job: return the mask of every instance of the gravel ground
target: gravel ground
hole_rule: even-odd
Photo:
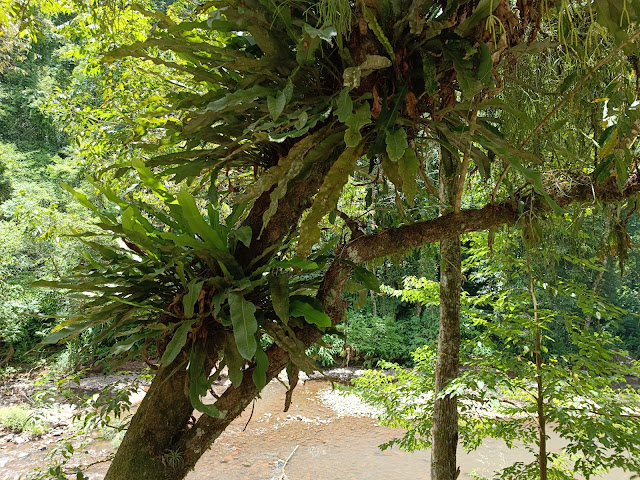
[[[375,417],[381,413],[381,410],[366,404],[361,401],[358,397],[351,393],[341,390],[328,388],[319,391],[318,395],[323,404],[333,410],[339,417],[346,416],[362,416]]]

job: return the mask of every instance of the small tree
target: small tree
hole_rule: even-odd
[[[475,275],[480,278],[495,277],[486,293],[477,297],[464,297],[464,316],[473,321],[484,333],[465,344],[465,372],[446,387],[440,395],[456,395],[459,400],[462,443],[467,450],[475,450],[487,437],[503,439],[511,449],[521,443],[532,446],[536,459],[529,464],[517,463],[496,473],[494,478],[511,479],[573,479],[577,473],[587,479],[616,467],[636,473],[640,472],[640,452],[636,440],[640,430],[640,394],[626,384],[626,376],[640,376],[640,363],[633,361],[622,362],[617,340],[607,331],[596,331],[585,326],[584,317],[595,312],[602,319],[612,319],[624,312],[608,304],[588,287],[558,279],[552,284],[538,279],[554,255],[545,249],[546,259],[541,257],[542,251],[527,250],[522,258],[513,255],[521,249],[512,239],[493,251],[497,258],[482,259],[486,253],[484,246],[470,256],[468,265],[474,265]],[[370,372],[355,381],[355,391],[367,401],[383,409],[381,419],[384,424],[408,429],[406,435],[381,446],[385,448],[396,445],[409,451],[431,447],[430,431],[435,420],[430,410],[436,397],[431,379],[435,365],[432,349],[426,348],[415,352],[416,365],[410,372],[388,363],[382,366],[394,369],[390,377],[381,372]],[[437,300],[431,281],[408,279],[406,290],[392,293],[401,294],[404,299],[429,303]],[[560,329],[565,329],[570,340],[568,351],[550,351],[551,336]],[[551,453],[545,444],[552,431],[566,442],[559,453]],[[574,304],[580,314],[557,307],[562,299]]]

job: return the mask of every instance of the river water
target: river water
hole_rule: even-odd
[[[344,397],[323,380],[310,380],[296,388],[289,413],[282,413],[285,388],[279,383],[272,383],[265,388],[261,398],[228,428],[187,477],[188,480],[408,480],[429,478],[429,451],[408,453],[395,449],[381,451],[377,446],[399,435],[398,430],[380,426],[368,413],[370,409],[351,396]],[[477,450],[468,455],[459,450],[460,480],[472,479],[471,473],[490,476],[492,472],[518,461],[533,462],[533,455],[524,448],[508,450],[502,441],[488,440]],[[54,445],[50,439],[17,445],[12,443],[0,444],[0,480],[16,480],[36,466],[44,464],[44,455]],[[89,453],[76,456],[81,463],[88,464],[100,459],[114,449],[107,441],[93,441],[83,450]],[[98,463],[86,471],[91,480],[103,479],[108,463]],[[603,480],[630,480],[631,474],[618,471],[599,478]],[[556,437],[550,440],[550,450],[557,449],[561,446]]]

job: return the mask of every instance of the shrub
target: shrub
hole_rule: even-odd
[[[25,428],[30,419],[30,410],[23,406],[12,406],[8,407],[0,408],[0,424],[6,429],[16,433],[21,433]]]
[[[15,433],[21,433],[26,432],[36,437],[40,436],[48,431],[49,425],[39,418],[35,411],[31,410],[23,405],[12,406],[0,408],[0,425],[4,428]]]
[[[411,343],[404,334],[402,325],[390,317],[383,317],[365,316],[358,312],[348,312],[348,319],[345,329],[348,344],[354,347],[367,366],[375,365],[379,360],[383,360],[401,363],[406,363],[410,361]]]
[[[335,362],[335,358],[343,354],[344,339],[337,335],[325,334],[322,338],[320,343],[314,345],[307,350],[307,355],[315,359],[321,365],[325,367],[332,366]]]

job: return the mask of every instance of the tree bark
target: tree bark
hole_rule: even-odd
[[[440,315],[438,349],[435,378],[435,391],[436,395],[444,389],[451,380],[457,377],[459,365],[460,333],[459,319],[460,307],[460,287],[462,280],[460,238],[456,237],[452,239],[445,240],[440,243],[441,266],[440,283]],[[432,480],[455,480],[458,474],[456,463],[456,453],[458,441],[458,427],[457,396],[447,396],[440,398],[436,398],[434,405],[432,434],[433,438],[431,474]]]
[[[440,287],[439,291],[440,305],[439,334],[435,378],[435,392],[436,398],[434,403],[432,437],[431,480],[456,480],[459,473],[456,463],[456,455],[458,440],[457,396],[437,396],[451,380],[457,377],[459,366],[460,332],[460,297],[462,280],[460,236],[456,235],[440,241]],[[454,203],[457,188],[459,160],[442,147],[441,152],[440,185],[440,197],[443,213]]]

